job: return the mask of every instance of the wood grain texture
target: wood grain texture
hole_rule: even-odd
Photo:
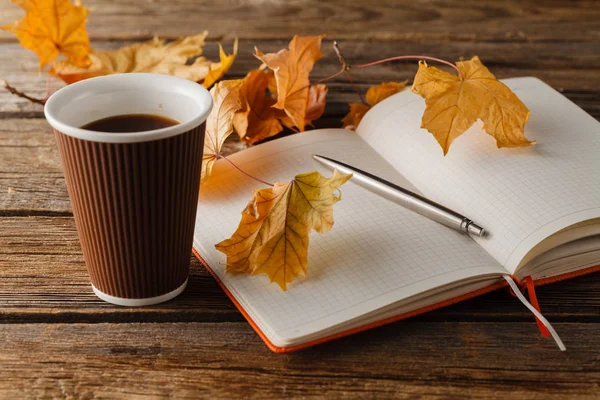
[[[272,355],[198,261],[193,257],[189,286],[182,296],[166,304],[134,309],[115,307],[102,302],[92,294],[77,237],[54,138],[41,108],[0,89],[0,398],[284,398],[467,398],[587,399],[598,397],[600,386],[600,273],[537,288],[541,309],[564,339],[568,352],[560,353],[551,340],[540,337],[530,312],[503,290],[325,345],[286,355]],[[479,55],[497,77],[536,76],[555,88],[600,120],[600,2],[592,0],[573,1],[511,0],[500,2],[469,0],[456,3],[439,0],[328,1],[310,0],[177,0],[166,2],[154,0],[83,0],[91,12],[88,26],[94,49],[112,49],[157,35],[172,39],[207,29],[211,32],[205,55],[216,60],[218,40],[229,50],[234,37],[240,37],[240,54],[227,77],[238,78],[259,65],[252,55],[255,44],[265,53],[282,49],[294,34],[307,35],[327,33],[323,59],[318,62],[312,77],[317,80],[340,70],[331,48],[331,41],[337,39],[347,59],[355,65],[395,55],[422,54],[453,60]],[[39,72],[36,55],[20,47],[13,36],[0,30],[0,78],[38,98],[62,86]],[[382,81],[412,79],[416,70],[415,63],[395,62],[352,72],[360,90]],[[329,83],[328,108],[316,127],[338,127],[349,103],[358,99],[343,78]],[[23,16],[22,10],[5,0],[0,9],[0,26]],[[226,144],[228,154],[244,147],[233,137]]]
[[[484,2],[476,0],[464,0],[460,2],[413,0],[358,1],[338,0],[321,1],[317,0],[255,0],[251,1],[235,0],[176,0],[165,2],[153,0],[132,0],[125,2],[117,0],[85,0],[84,5],[91,10],[88,27],[92,39],[146,38],[155,35],[173,37],[192,34],[205,29],[210,31],[212,38],[287,38],[294,34],[304,35],[319,34],[326,28],[328,32],[335,32],[338,38],[360,40],[369,39],[411,41],[435,40],[440,41],[467,41],[528,40],[532,41],[595,40],[599,37],[600,8],[595,0],[575,1],[511,0],[499,2]],[[0,24],[9,23],[21,17],[24,13],[19,7],[4,5],[0,15]],[[11,35],[0,31],[0,38],[10,41]]]
[[[269,352],[246,323],[44,324],[0,324],[0,336],[11,340],[0,341],[0,393],[13,398],[44,396],[55,398],[139,398],[143,396],[187,398],[284,398],[289,397],[348,398],[465,398],[590,399],[599,392],[600,372],[598,353],[590,352],[586,342],[600,342],[600,324],[555,324],[556,328],[571,340],[567,341],[568,353],[556,351],[553,341],[539,338],[534,325],[526,323],[432,323],[412,321],[399,325],[394,325],[288,355],[276,355]]]
[[[0,125],[0,215],[19,215],[26,216],[43,214],[48,215],[71,215],[71,207],[56,143],[52,129],[45,119],[2,119]],[[232,136],[224,145],[223,152],[229,154],[246,147]]]
[[[430,55],[450,60],[458,60],[478,55],[497,77],[502,78],[522,76],[536,76],[562,92],[595,117],[600,118],[600,107],[596,101],[600,92],[600,76],[597,72],[597,67],[600,63],[600,41],[580,41],[553,43],[543,42],[455,42],[447,43],[389,42],[373,43],[365,41],[341,41],[340,45],[349,62],[357,65],[391,56],[413,54]],[[14,43],[0,43],[0,78],[26,93],[37,98],[45,98],[48,83],[52,92],[63,86],[62,82],[39,72],[36,55]],[[353,76],[361,90],[366,91],[369,85],[391,80],[412,80],[416,71],[416,62],[394,62],[354,71]],[[255,45],[264,52],[277,51],[286,47],[289,40],[252,40],[242,39],[239,54],[227,78],[239,78],[260,65],[253,55]],[[15,96],[0,88],[0,118],[42,117],[43,110],[41,106]],[[348,110],[348,102],[357,102],[357,96],[342,77],[328,83],[330,87],[326,114],[339,120]],[[333,52],[331,40],[326,40],[323,45],[324,56],[316,65],[311,78],[317,80],[332,75],[341,68]],[[133,42],[130,41],[99,41],[92,44],[97,50],[114,49]],[[218,59],[216,43],[212,42],[205,46],[206,57]],[[225,46],[229,51],[232,42],[225,42]],[[339,121],[335,121],[333,126],[339,126]]]
[[[169,302],[149,307],[137,308],[127,308],[115,307],[101,301],[93,294],[77,236],[73,219],[69,217],[0,217],[0,321],[15,323],[28,322],[162,322],[185,321],[242,321],[242,317],[205,269],[192,257],[190,281],[184,294]],[[597,278],[600,274],[596,274],[539,288],[537,292],[543,312],[552,322],[587,322],[600,323],[600,282]],[[463,303],[419,316],[419,321],[510,321],[533,322],[531,314],[504,289]],[[399,328],[405,322],[398,322]]]
[[[58,153],[58,149],[51,128],[45,119],[3,119],[0,126],[0,215],[15,212],[23,214],[34,212],[41,209],[61,213],[70,213],[70,204]]]

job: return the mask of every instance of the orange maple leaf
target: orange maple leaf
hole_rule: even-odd
[[[281,132],[283,128],[277,117],[284,115],[282,111],[272,107],[277,102],[267,94],[267,89],[269,81],[273,75],[273,71],[253,70],[248,73],[240,90],[240,96],[242,100],[242,109],[235,114],[233,122],[236,131],[242,140],[249,144],[253,144],[266,138]]]
[[[349,129],[355,129],[363,117],[369,109],[390,96],[404,90],[406,87],[407,80],[402,82],[384,82],[379,85],[370,87],[367,92],[366,97],[367,104],[357,103],[349,103],[350,111],[342,120],[343,126]]]
[[[370,106],[360,103],[350,103],[349,105],[350,109],[349,113],[342,119],[343,126],[347,129],[354,130],[358,125],[366,113],[370,108]]]
[[[304,118],[305,124],[312,126],[312,122],[322,116],[325,110],[326,102],[326,96],[328,92],[327,86],[323,84],[318,84],[310,87],[306,107],[306,114]],[[280,117],[282,122],[286,127],[291,128],[294,126],[294,122],[285,114]]]
[[[73,4],[68,0],[12,0],[13,3],[25,9],[26,16],[10,25],[1,26],[0,29],[14,33],[22,46],[33,51],[38,55],[40,70],[62,53],[71,63],[80,67],[85,67],[91,63],[88,53],[92,52],[87,32],[85,27],[88,10],[81,6],[80,1]]]
[[[255,48],[257,58],[264,62],[274,72],[277,86],[277,101],[273,107],[284,111],[298,129],[304,132],[306,121],[307,105],[309,94],[309,75],[318,59],[322,57],[321,46],[323,35],[308,37],[300,37],[296,35],[289,44],[289,49],[285,49],[275,53],[263,54],[259,49]]]

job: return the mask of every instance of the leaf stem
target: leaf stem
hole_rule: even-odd
[[[399,56],[391,57],[376,61],[364,64],[358,65],[354,65],[351,67],[359,69],[364,68],[396,60],[415,59],[421,60],[422,59],[438,62],[449,66],[453,68],[457,71],[460,78],[462,79],[462,75],[460,70],[455,64],[448,61],[433,57],[421,55],[408,55],[404,56]]]
[[[368,105],[368,104],[364,97],[362,93],[354,83],[350,71],[350,65],[348,64],[339,47],[337,41],[334,41],[333,44],[334,51],[335,51],[342,66],[342,68],[345,72],[347,79],[353,89],[357,94],[363,104]]]
[[[40,99],[32,97],[22,92],[14,87],[10,85],[4,80],[0,79],[0,86],[4,87],[4,88],[12,94],[25,99],[29,100],[30,102],[39,104],[44,105],[46,101],[46,99]]]
[[[219,159],[223,159],[227,161],[229,163],[236,169],[248,177],[255,180],[268,186],[274,187],[274,184],[265,181],[246,172],[239,167],[225,156],[219,153],[215,153],[215,156]]]
[[[324,78],[318,81],[312,83],[310,84],[314,85],[328,81],[337,77],[343,74],[346,70],[343,66],[342,69],[336,73],[330,76]],[[304,89],[305,87],[302,87],[304,88],[301,88],[297,91]],[[309,86],[305,86],[308,87],[311,85],[307,85]]]

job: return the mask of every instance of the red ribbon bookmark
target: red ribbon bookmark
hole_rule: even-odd
[[[527,276],[525,279],[525,284],[529,299],[531,304],[537,311],[541,313],[534,286],[534,282],[531,276]],[[540,332],[544,337],[548,337],[552,335],[550,333],[541,320],[536,316],[536,322]]]
[[[503,275],[504,279],[506,280],[513,292],[520,301],[533,313],[536,318],[536,321],[538,321],[538,327],[540,323],[541,323],[545,329],[549,332],[552,337],[561,351],[565,351],[566,347],[554,329],[545,317],[541,313],[539,310],[539,304],[537,304],[537,299],[535,296],[533,289],[533,280],[530,285],[532,289],[529,293],[532,302],[531,304],[523,294],[514,279],[514,278],[509,275]],[[532,304],[535,299],[536,307]],[[540,326],[540,331],[542,330]]]

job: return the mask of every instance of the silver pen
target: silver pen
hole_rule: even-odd
[[[468,218],[460,214],[422,196],[369,173],[336,160],[326,157],[318,155],[311,155],[315,160],[327,167],[333,169],[338,169],[341,173],[353,174],[352,180],[369,190],[386,198],[411,210],[432,220],[461,232],[470,234],[479,237],[484,237],[486,233],[485,229],[476,224]]]

